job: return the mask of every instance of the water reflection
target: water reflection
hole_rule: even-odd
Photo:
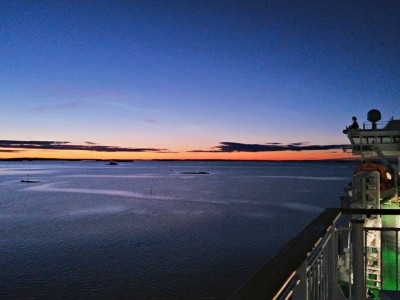
[[[124,197],[135,198],[145,198],[163,200],[173,199],[167,196],[162,196],[152,195],[134,192],[123,190],[112,190],[96,189],[74,188],[60,187],[60,185],[64,183],[49,183],[30,187],[24,189],[24,191],[50,192],[74,193],[92,194],[99,195],[104,195]]]
[[[353,165],[310,163],[220,162],[137,162],[110,168],[102,162],[50,162],[36,163],[25,162],[5,165],[0,174],[0,237],[1,251],[0,298],[9,299],[34,298],[94,298],[100,297],[135,299],[176,299],[223,298],[228,295],[253,273],[291,237],[312,220],[323,208],[339,206],[339,197],[354,169]],[[36,173],[41,180],[40,184],[24,185],[17,181],[18,176]],[[208,171],[210,175],[181,175],[185,172]]]

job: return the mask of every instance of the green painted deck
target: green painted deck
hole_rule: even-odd
[[[382,270],[383,268],[382,277],[382,290],[391,291],[395,291],[399,290],[400,284],[400,256],[396,252],[396,233],[392,232],[383,232],[381,237],[382,245]],[[392,216],[388,215],[382,217],[382,227],[400,227],[400,216]],[[400,203],[396,202],[391,202],[383,204],[381,209],[398,209]],[[380,291],[376,289],[370,289],[376,300],[381,300]],[[396,284],[396,267],[398,268],[398,279]],[[396,259],[398,262],[397,267],[396,264]],[[399,284],[399,286],[395,285]],[[400,235],[399,240],[400,242]]]
[[[383,270],[382,275],[383,279],[382,290],[398,290],[399,288],[400,276],[400,258],[398,253],[396,253],[396,232],[382,232],[382,268]],[[382,227],[399,227],[400,223],[400,216],[383,216],[382,221]],[[399,208],[399,203],[397,202],[387,203],[381,207],[385,209],[390,209]],[[397,281],[396,278],[396,272],[397,274]],[[399,236],[397,241],[399,242]]]

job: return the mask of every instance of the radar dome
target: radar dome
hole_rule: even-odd
[[[373,123],[377,122],[381,120],[381,115],[380,111],[376,109],[371,109],[373,110],[368,111],[367,120]]]

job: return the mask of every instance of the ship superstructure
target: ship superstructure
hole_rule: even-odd
[[[392,201],[398,202],[398,189],[400,142],[400,120],[391,119],[385,122],[381,122],[381,112],[374,109],[368,112],[368,123],[363,123],[362,127],[350,126],[343,131],[347,136],[351,144],[352,153],[361,157],[360,165],[355,169],[350,188],[347,189],[349,195],[343,196],[341,204],[342,208],[359,209],[381,209],[390,206]],[[382,230],[367,230],[364,241],[365,256],[364,261],[365,265],[364,269],[366,281],[366,287],[372,290],[380,290],[384,282],[383,269],[386,250],[381,246],[386,244],[387,236],[382,236]],[[352,242],[349,238],[345,239],[342,235],[342,244],[347,245],[339,251],[339,280],[346,282],[351,286],[353,282],[353,276],[350,266],[350,250]],[[365,228],[382,228],[382,219],[381,215],[368,214],[370,215],[351,215],[347,218],[349,222],[361,220]]]
[[[400,152],[400,120],[391,119],[386,122],[381,122],[381,113],[374,108],[368,112],[368,122],[359,126],[355,117],[353,119],[354,123],[343,131],[349,139],[353,155],[360,156],[360,163],[354,171],[353,178],[345,190],[346,194],[341,199],[341,208],[328,208],[313,221],[284,247],[248,281],[232,295],[230,299],[316,299],[337,299],[344,300],[357,299],[400,299],[400,216],[398,187]]]
[[[379,175],[379,182],[380,198],[384,200],[398,194],[399,163],[400,161],[400,121],[392,118],[389,121],[381,122],[381,114],[379,110],[373,109],[368,112],[368,123],[363,123],[363,127],[354,128],[350,126],[343,131],[347,136],[351,144],[351,148],[353,155],[358,155],[361,159],[361,164],[355,171],[355,175],[362,172],[366,174],[376,171]]]

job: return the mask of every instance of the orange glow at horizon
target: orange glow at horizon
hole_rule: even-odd
[[[195,160],[211,160],[215,159],[228,160],[314,160],[337,159],[344,159],[355,158],[351,153],[345,153],[341,151],[323,151],[319,150],[307,151],[285,151],[263,152],[187,152],[167,153],[145,152],[99,152],[89,151],[67,150],[41,150],[37,149],[31,150],[27,150],[15,149],[16,152],[0,152],[0,159],[21,158],[38,158],[61,159],[89,159],[116,160],[120,159],[125,160],[147,160],[158,159]]]

